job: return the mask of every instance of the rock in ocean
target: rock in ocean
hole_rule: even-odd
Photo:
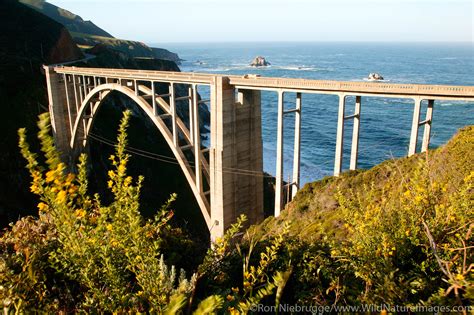
[[[261,56],[256,56],[252,62],[251,62],[250,66],[257,67],[268,66],[271,64],[265,58]]]
[[[384,80],[383,76],[382,76],[378,73],[370,73],[368,77],[368,80],[371,81],[377,81]]]

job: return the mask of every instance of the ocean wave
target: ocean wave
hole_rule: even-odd
[[[292,65],[288,66],[274,66],[274,69],[288,70],[295,71],[309,71],[320,72],[318,71],[325,72],[329,72],[333,71],[333,69],[327,68],[322,68],[307,66],[295,66]]]
[[[466,101],[466,102],[447,103],[440,102],[439,106],[444,107],[462,106],[468,106],[466,105],[472,106],[472,103],[474,102],[470,102]]]
[[[367,78],[363,78],[362,81],[373,82],[377,82],[382,83],[391,82],[392,80],[385,79],[383,80],[370,80]],[[357,80],[350,80],[353,81],[360,81],[360,79],[355,79]]]
[[[295,70],[309,71],[313,71],[318,69],[313,67],[295,66],[283,66],[278,68],[286,70],[290,70],[297,71]]]
[[[225,67],[219,68],[220,67],[216,68],[203,68],[198,70],[200,70],[208,72],[229,72],[227,71],[236,70],[233,68],[223,68]]]

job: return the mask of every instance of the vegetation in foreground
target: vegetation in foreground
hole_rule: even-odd
[[[474,127],[465,128],[443,148],[411,158],[385,162],[369,171],[348,173],[340,178],[330,178],[305,186],[279,219],[271,218],[239,235],[245,218],[241,218],[208,252],[201,265],[187,275],[169,264],[169,256],[183,249],[188,241],[166,223],[172,215],[171,207],[174,196],[161,208],[153,219],[144,220],[138,211],[142,177],[135,180],[127,176],[126,129],[130,113],[126,112],[120,126],[115,155],[110,158],[113,168],[109,173],[109,187],[114,197],[110,204],[104,205],[98,195],[89,196],[85,155],[80,157],[77,175],[68,173],[53,145],[48,116],[41,116],[39,137],[43,157],[31,152],[25,138],[25,130],[20,130],[20,147],[32,177],[31,191],[40,198],[38,218],[25,217],[6,230],[0,240],[0,297],[6,313],[37,311],[54,312],[95,312],[212,313],[246,313],[256,304],[276,305],[283,303],[314,305],[355,305],[365,303],[400,305],[470,305],[474,299],[473,272],[473,181]],[[172,249],[166,248],[169,238],[180,238]]]

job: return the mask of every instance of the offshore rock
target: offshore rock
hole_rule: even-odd
[[[377,81],[384,80],[383,76],[382,76],[378,73],[370,73],[368,77],[368,80],[371,81]]]
[[[271,65],[265,58],[261,56],[256,56],[252,62],[251,62],[250,66],[257,67],[267,66]]]

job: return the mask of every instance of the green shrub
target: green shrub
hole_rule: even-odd
[[[30,312],[145,312],[171,314],[189,311],[195,307],[195,314],[216,313],[220,308],[224,311],[246,313],[251,305],[274,293],[275,288],[282,290],[288,277],[269,268],[283,243],[283,235],[279,236],[261,255],[258,265],[253,267],[248,258],[253,251],[249,251],[243,273],[246,278],[240,289],[216,291],[209,290],[199,302],[195,295],[195,289],[198,278],[209,277],[211,273],[223,271],[220,265],[224,259],[239,248],[235,240],[245,218],[241,218],[209,251],[197,273],[187,278],[183,270],[179,271],[165,263],[162,245],[177,244],[189,245],[187,240],[167,240],[170,230],[167,223],[173,214],[169,209],[175,195],[161,208],[153,219],[144,220],[138,210],[142,176],[135,181],[126,173],[129,156],[125,152],[127,144],[126,130],[130,114],[126,111],[120,125],[115,154],[110,157],[113,168],[108,174],[108,186],[113,195],[113,201],[107,205],[102,204],[99,195],[89,196],[85,154],[80,156],[76,175],[67,171],[67,167],[61,160],[50,133],[49,116],[40,115],[38,138],[41,144],[42,158],[31,152],[23,129],[19,131],[21,152],[27,161],[27,166],[32,178],[31,191],[39,197],[38,218],[22,218],[0,237],[0,300],[4,303],[5,313]],[[179,233],[171,233],[173,237],[181,237]]]
[[[330,178],[306,185],[278,219],[270,219],[259,226],[254,227],[257,233],[271,236],[282,229],[283,222],[291,220],[290,232],[285,242],[285,247],[295,264],[294,273],[287,284],[295,293],[285,296],[287,300],[303,304],[332,305],[377,304],[386,303],[392,305],[470,305],[474,299],[474,239],[472,235],[474,224],[474,199],[473,195],[474,173],[471,166],[474,159],[474,127],[467,127],[452,139],[445,147],[412,157],[384,162],[370,170],[347,173],[338,178]]]
[[[4,267],[2,271],[2,299],[20,309],[34,309],[39,307],[34,298],[47,299],[44,308],[67,309],[68,304],[75,309],[102,311],[123,311],[132,310],[163,311],[173,298],[190,295],[194,287],[194,278],[187,279],[184,273],[166,265],[160,251],[160,232],[172,215],[168,208],[174,196],[163,206],[154,219],[145,221],[139,213],[139,194],[143,177],[134,182],[126,173],[129,156],[125,154],[127,125],[130,113],[126,112],[120,126],[116,154],[110,158],[115,170],[109,171],[109,187],[115,199],[109,206],[102,205],[98,196],[89,197],[87,188],[86,157],[81,155],[77,175],[68,172],[53,144],[53,140],[50,135],[49,120],[46,115],[41,116],[39,138],[46,165],[40,165],[36,155],[31,152],[25,138],[25,130],[19,130],[21,152],[28,162],[28,168],[32,177],[31,191],[39,196],[39,219],[22,219],[2,238]],[[56,281],[58,274],[65,279],[65,287],[71,286],[78,293],[65,300],[61,299],[54,303],[51,282]],[[23,246],[20,237],[24,233],[29,241]]]

